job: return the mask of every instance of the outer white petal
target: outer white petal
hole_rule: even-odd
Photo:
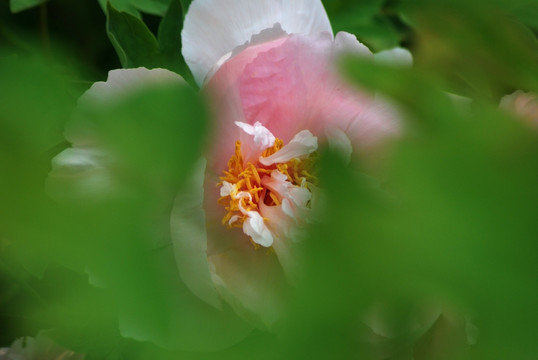
[[[351,160],[352,150],[352,145],[351,141],[344,131],[335,126],[329,126],[325,129],[325,133],[330,148],[335,151],[342,155],[348,164]]]
[[[379,52],[374,55],[375,61],[380,64],[397,66],[408,67],[412,66],[413,62],[413,58],[411,53],[406,49],[397,47],[395,48],[386,50]]]
[[[77,147],[75,148],[69,148],[64,150],[52,159],[52,168],[46,181],[46,186],[47,194],[57,201],[75,201],[79,200],[88,201],[98,201],[118,190],[118,185],[115,180],[112,172],[109,167],[112,161],[106,152],[92,147]]]
[[[113,190],[118,192],[119,188],[115,178],[113,154],[109,153],[99,142],[99,137],[95,130],[93,120],[90,114],[94,109],[109,106],[124,98],[149,87],[170,84],[186,84],[182,77],[170,71],[163,69],[155,69],[138,68],[134,69],[122,69],[110,71],[106,82],[96,82],[80,97],[70,120],[66,125],[65,136],[72,144],[72,148],[68,148],[52,159],[52,169],[47,180],[47,191],[50,196],[59,201],[70,201],[74,200],[97,201],[101,200],[110,194]]]
[[[338,32],[335,37],[333,45],[333,50],[336,55],[347,54],[351,54],[363,57],[370,59],[373,58],[372,52],[363,44],[358,41],[355,35],[345,32]]]
[[[180,275],[189,289],[201,299],[218,308],[222,307],[219,298],[211,278],[210,266],[207,257],[207,236],[205,220],[205,214],[203,208],[203,186],[206,162],[202,158],[194,171],[190,182],[183,192],[177,195],[171,215],[171,235],[177,264]]]
[[[194,0],[191,4],[185,18],[182,33],[182,53],[198,84],[202,84],[206,76],[222,57],[231,52],[237,47],[250,41],[252,37],[267,29],[273,28],[276,23],[280,24],[283,31],[289,34],[317,34],[321,32],[332,32],[329,20],[320,0]]]
[[[311,132],[307,130],[303,130],[298,133],[295,136],[291,141],[275,153],[267,157],[260,157],[259,162],[266,166],[268,166],[277,163],[284,163],[292,159],[307,155],[317,150],[318,146],[317,141],[317,137],[313,136]]]
[[[186,83],[180,75],[165,69],[149,69],[142,67],[130,69],[118,69],[109,71],[107,80],[94,83],[79,99],[78,105],[104,105],[115,102],[120,99],[147,88],[153,85],[168,84],[177,84]]]
[[[295,283],[300,277],[300,257],[296,247],[298,242],[303,238],[304,234],[300,228],[296,226],[296,221],[284,212],[282,205],[276,206],[268,206],[262,203],[260,206],[260,211],[263,217],[267,219],[267,222],[274,234],[274,241],[272,246],[283,269],[287,278],[291,283]]]

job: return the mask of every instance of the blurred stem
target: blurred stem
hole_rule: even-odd
[[[40,15],[39,13],[40,18],[39,23],[40,21],[40,33],[41,41],[45,55],[48,57],[52,57],[52,54],[50,42],[50,37],[48,25],[48,20],[47,5],[48,4],[44,3],[40,5]]]

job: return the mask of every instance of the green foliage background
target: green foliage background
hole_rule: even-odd
[[[87,359],[262,359],[284,358],[303,359],[535,359],[538,355],[538,225],[538,136],[536,130],[497,106],[501,97],[517,89],[538,92],[538,4],[534,0],[454,1],[399,0],[324,1],[335,32],[342,30],[352,32],[375,52],[401,44],[412,51],[415,64],[411,69],[389,68],[349,58],[341,64],[349,81],[393,99],[406,114],[408,132],[379,158],[344,165],[337,154],[323,153],[320,174],[328,198],[324,222],[313,226],[305,243],[305,279],[297,285],[290,311],[277,335],[254,330],[229,311],[217,312],[190,293],[177,274],[168,237],[168,218],[174,196],[194,166],[212,125],[196,90],[171,87],[144,92],[94,116],[103,139],[122,160],[116,174],[121,188],[103,203],[57,204],[43,192],[52,157],[69,146],[62,134],[78,97],[92,82],[105,79],[107,71],[121,67],[165,67],[193,82],[182,57],[179,33],[189,0],[76,0],[3,0],[0,7],[0,347],[8,346],[19,336],[34,336],[42,329],[61,346],[85,354]],[[360,319],[374,303],[384,304],[392,338],[376,338]],[[412,326],[417,313],[440,303],[444,313],[429,329]],[[472,103],[451,101],[447,92],[472,98]]]

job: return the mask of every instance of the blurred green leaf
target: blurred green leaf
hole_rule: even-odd
[[[3,80],[0,85],[0,95],[3,100],[3,107],[0,116],[0,170],[3,175],[0,179],[0,236],[13,248],[14,256],[18,256],[29,271],[39,276],[47,266],[48,260],[41,253],[50,245],[42,242],[42,231],[49,226],[47,212],[42,213],[50,204],[43,191],[45,179],[50,168],[50,158],[56,154],[51,150],[62,141],[63,124],[69,116],[75,101],[69,94],[71,88],[64,79],[51,69],[51,65],[40,59],[27,59],[14,57],[0,57],[0,76]]]
[[[478,102],[464,111],[454,105],[442,91],[442,82],[420,69],[384,68],[358,60],[345,63],[350,77],[362,85],[389,95],[398,102],[410,120],[412,135],[398,146],[389,167],[386,190],[399,201],[393,204],[370,200],[375,193],[358,193],[351,205],[337,204],[346,220],[330,219],[329,223],[336,228],[343,227],[339,239],[346,239],[349,250],[356,247],[355,260],[360,265],[355,274],[360,278],[361,289],[368,294],[383,293],[387,288],[395,298],[399,292],[404,296],[443,298],[461,308],[462,316],[468,311],[478,319],[479,341],[473,348],[473,358],[486,359],[499,355],[498,343],[503,342],[503,357],[518,353],[520,358],[527,358],[538,350],[531,334],[536,333],[537,313],[532,310],[538,296],[533,273],[536,256],[534,240],[538,235],[532,214],[536,214],[536,204],[530,199],[537,198],[538,168],[534,159],[538,154],[538,136],[523,120],[508,117],[496,106]],[[338,182],[327,187],[339,189],[344,186]],[[350,178],[342,173],[335,178],[332,174],[329,179]],[[361,234],[363,241],[346,234]],[[375,274],[373,280],[359,274]],[[343,198],[336,191],[330,198]],[[352,199],[347,186],[346,197]]]
[[[491,3],[501,8],[501,9],[505,11],[516,17],[520,22],[533,28],[538,30],[538,7],[535,0],[531,0],[496,0]]]
[[[392,99],[406,116],[404,136],[387,150],[385,162],[344,165],[338,155],[322,154],[320,176],[325,198],[322,223],[314,224],[304,242],[304,276],[296,283],[292,309],[278,326],[278,335],[255,332],[240,342],[252,329],[227,308],[221,312],[200,301],[184,285],[177,272],[169,237],[169,215],[173,200],[203,149],[207,122],[206,106],[195,92],[186,87],[149,89],[106,109],[94,109],[91,127],[115,160],[112,171],[122,186],[101,202],[56,204],[42,192],[52,157],[68,145],[62,142],[63,125],[75,103],[71,84],[79,79],[60,76],[42,59],[0,58],[0,96],[3,105],[0,120],[0,318],[3,326],[0,347],[7,345],[14,336],[32,334],[41,328],[54,327],[54,340],[87,353],[87,359],[248,359],[301,358],[332,359],[484,359],[501,358],[534,359],[538,351],[535,340],[538,296],[536,284],[536,218],[538,140],[536,133],[521,120],[498,109],[499,97],[516,89],[538,90],[538,58],[535,31],[538,7],[532,0],[496,0],[490,3],[457,0],[429,1],[334,0],[324,2],[335,31],[350,31],[375,51],[409,42],[415,58],[414,68],[396,69],[351,59],[344,63],[347,77],[362,88]],[[165,67],[189,77],[181,55],[180,30],[190,0],[111,0],[107,29],[124,67]],[[36,31],[33,17],[2,15],[2,20],[11,19],[28,31]],[[473,97],[471,104],[455,105],[445,90]],[[159,18],[148,16],[142,22],[140,12],[163,16],[157,38],[149,29],[155,29]],[[10,1],[0,10],[7,14],[9,5],[31,3]],[[198,350],[216,350],[237,343],[228,349],[200,354]]]
[[[34,7],[44,3],[48,1],[49,0],[10,0],[10,8],[13,13],[15,13]]]
[[[416,29],[416,45],[413,52],[416,64],[429,69],[436,74],[450,80],[452,91],[472,97],[479,96],[497,100],[503,95],[516,89],[537,90],[538,86],[537,66],[538,60],[538,40],[526,27],[500,8],[492,5],[485,14],[483,4],[459,0],[446,0],[439,2],[417,1],[402,1],[401,8]]]
[[[135,183],[139,180],[160,181],[168,181],[177,186],[179,180],[184,178],[189,172],[192,165],[200,155],[207,123],[205,110],[202,102],[194,91],[188,86],[183,84],[172,87],[160,89],[149,89],[143,93],[136,95],[110,109],[100,113],[97,122],[99,129],[99,135],[107,146],[121,158],[120,163],[129,167],[124,170],[134,173],[124,175]]]

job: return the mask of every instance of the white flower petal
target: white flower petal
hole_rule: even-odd
[[[284,213],[285,214],[293,219],[295,219],[296,218],[294,212],[292,208],[291,202],[286,198],[282,200],[282,210]]]
[[[171,215],[171,235],[177,266],[180,274],[187,287],[198,297],[209,304],[220,309],[221,303],[217,292],[211,278],[211,271],[207,256],[207,235],[203,205],[203,186],[206,163],[205,159],[200,159],[192,176],[184,191],[177,195]]]
[[[139,91],[159,85],[187,84],[182,77],[168,70],[162,69],[147,69],[142,67],[134,69],[121,69],[109,71],[106,82],[96,82],[80,97],[71,118],[66,125],[65,136],[73,145],[56,156],[52,161],[52,169],[47,180],[47,190],[50,196],[59,201],[83,200],[92,201],[98,201],[110,195],[112,190],[116,191],[120,190],[114,172],[114,161],[112,153],[108,152],[100,142],[91,113],[94,109],[109,106]]]
[[[275,233],[273,244],[272,246],[277,256],[278,260],[285,272],[287,279],[293,283],[297,276],[298,261],[297,257],[293,255],[293,243],[289,240],[293,239],[297,239],[300,235],[299,231],[293,219],[284,213],[282,206],[268,206],[262,203],[260,206],[260,212],[266,219],[271,228]]]
[[[187,84],[183,78],[177,74],[165,69],[149,69],[142,67],[131,69],[118,69],[109,71],[107,80],[94,83],[86,92],[81,95],[77,102],[77,106],[74,110],[71,119],[67,122],[64,135],[72,143],[74,147],[80,146],[93,145],[99,137],[95,130],[92,118],[90,114],[97,109],[114,105],[123,100],[137,93],[154,87]]]
[[[234,186],[230,183],[224,180],[221,188],[220,191],[220,196],[229,196],[233,190]]]
[[[214,265],[215,271],[213,279],[218,290],[223,299],[242,317],[250,323],[254,323],[261,329],[272,329],[278,319],[282,319],[282,312],[286,303],[284,295],[288,286],[283,275],[278,259],[265,251],[256,251],[250,245],[241,247],[234,247],[226,251],[209,255],[209,261]]]
[[[374,55],[375,61],[380,64],[389,65],[395,66],[408,67],[412,66],[413,62],[413,58],[411,53],[406,49],[398,47],[386,50],[379,52]]]
[[[94,83],[78,100],[78,105],[89,105],[93,106],[97,104],[103,105],[115,102],[122,98],[129,96],[136,92],[147,88],[153,85],[174,84],[187,84],[180,75],[165,69],[149,69],[142,67],[130,69],[118,69],[109,71],[107,80]]]
[[[259,0],[255,1],[249,0],[193,0],[185,17],[182,33],[182,53],[198,84],[201,85],[209,72],[222,57],[231,52],[237,47],[250,41],[252,37],[267,29],[273,28],[276,24],[280,24],[283,31],[289,34],[317,34],[321,32],[332,32],[329,20],[320,0]]]
[[[317,150],[318,146],[317,141],[317,137],[313,136],[311,132],[307,130],[302,130],[287,144],[274,154],[264,158],[260,156],[259,160],[263,165],[268,166],[277,163],[284,163],[292,159],[307,155]]]
[[[349,54],[355,55],[363,57],[370,59],[373,59],[373,55],[371,51],[363,44],[358,41],[355,35],[345,32],[341,31],[336,34],[333,44],[333,50],[336,55]]]
[[[233,215],[228,222],[228,226],[229,224],[230,226],[238,220],[240,219],[240,216],[236,215]]]
[[[351,155],[353,150],[351,141],[347,135],[344,131],[335,126],[329,126],[325,129],[325,133],[328,143],[329,147],[334,151],[342,155],[344,160],[349,163],[351,160]]]
[[[294,185],[287,181],[287,176],[278,171],[274,170],[276,171],[272,171],[271,176],[264,176],[261,181],[263,186],[269,189],[280,197],[287,197],[289,187]]]
[[[273,171],[270,177],[265,176],[262,180],[262,185],[269,189],[281,199],[281,211],[285,214],[298,222],[306,220],[310,211],[307,205],[312,199],[312,193],[306,188],[295,185],[288,181],[287,176],[277,171]]]
[[[247,134],[253,136],[252,140],[249,145],[250,145],[251,150],[264,150],[274,145],[276,139],[272,133],[259,122],[257,122],[253,125],[248,124],[243,122],[236,121],[235,124],[243,130]]]
[[[46,186],[47,194],[54,199],[61,202],[67,201],[67,202],[80,200],[89,201],[98,201],[110,195],[114,191],[118,189],[112,173],[109,168],[111,161],[112,161],[105,151],[90,147],[70,148],[64,150],[53,158],[51,162],[52,168],[46,182]]]
[[[308,203],[311,200],[312,196],[311,192],[306,188],[295,186],[294,186],[288,189],[288,196],[293,202],[296,206],[301,207],[305,207]]]
[[[264,220],[258,212],[252,211],[247,212],[248,217],[243,224],[243,230],[245,234],[251,237],[254,242],[262,246],[266,247],[270,247],[273,243],[273,237],[270,230],[267,227],[264,222]]]

